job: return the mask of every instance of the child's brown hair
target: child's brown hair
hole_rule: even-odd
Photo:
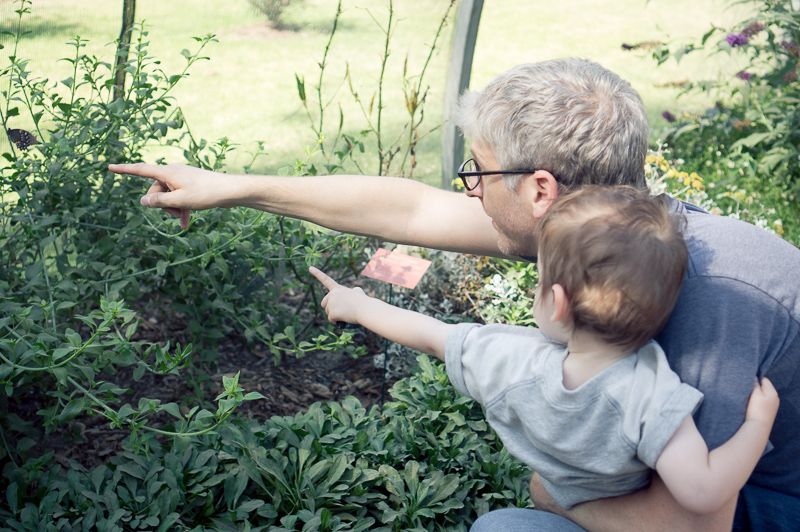
[[[635,351],[657,334],[666,323],[677,300],[688,265],[688,251],[682,235],[684,219],[671,211],[666,196],[650,197],[647,192],[625,186],[589,186],[558,198],[538,223],[540,284],[543,292],[557,284],[563,286],[570,303],[570,315],[574,329],[592,331],[608,342]]]

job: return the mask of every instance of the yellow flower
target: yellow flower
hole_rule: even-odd
[[[704,185],[703,180],[697,173],[693,172],[687,177],[687,181],[688,181],[687,185],[693,188],[701,191],[705,189]]]

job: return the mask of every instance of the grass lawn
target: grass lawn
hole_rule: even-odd
[[[190,37],[213,33],[219,41],[205,51],[210,60],[199,63],[174,92],[196,136],[212,140],[224,136],[239,144],[239,155],[230,159],[232,172],[239,170],[256,140],[263,140],[269,156],[256,165],[257,172],[275,172],[303,155],[304,147],[315,145],[316,140],[297,94],[295,74],[305,77],[310,98],[319,76],[319,63],[329,38],[336,0],[307,0],[286,11],[286,20],[295,30],[275,30],[243,0],[138,0],[137,19],[147,22],[151,53],[160,59],[165,72],[178,73],[185,61],[179,52],[197,45]],[[679,41],[700,36],[713,24],[724,27],[741,19],[742,8],[732,11],[723,0],[621,0],[614,2],[571,0],[563,2],[510,2],[485,0],[473,70],[472,86],[479,89],[492,77],[516,64],[566,56],[579,56],[594,59],[629,80],[645,100],[655,131],[663,125],[662,110],[701,109],[714,98],[675,101],[679,90],[662,85],[688,79],[699,79],[715,72],[727,56],[693,57],[658,68],[645,52],[624,52],[620,44],[647,41]],[[344,0],[343,13],[331,47],[324,86],[324,99],[332,101],[324,128],[332,136],[338,123],[338,104],[343,107],[345,130],[355,134],[368,126],[343,77],[349,67],[354,89],[366,107],[376,91],[385,37],[388,9],[387,0]],[[90,40],[84,51],[111,60],[121,17],[121,2],[74,0],[36,0],[26,25],[33,32],[26,37],[17,55],[31,58],[31,70],[54,81],[70,76],[70,64],[57,60],[73,53],[65,44],[77,35]],[[397,135],[407,114],[403,97],[403,67],[407,57],[409,80],[421,70],[440,19],[449,3],[443,0],[395,0],[394,27],[384,85],[384,133],[388,139]],[[422,84],[429,88],[423,131],[440,125],[452,26],[446,28]],[[436,130],[420,142],[416,177],[436,185],[440,180],[440,137]],[[13,27],[16,2],[5,1],[0,6],[0,23],[5,31]],[[365,172],[377,171],[376,156],[365,162]],[[181,160],[181,153],[156,153],[175,161]],[[9,54],[10,36],[1,37]],[[737,71],[736,65],[724,64],[729,73]],[[376,105],[370,119],[376,119]]]

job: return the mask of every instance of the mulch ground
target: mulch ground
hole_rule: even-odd
[[[204,376],[199,379],[187,379],[184,371],[181,376],[159,376],[148,373],[138,381],[134,381],[132,368],[124,368],[114,375],[104,375],[102,379],[132,391],[126,398],[135,408],[141,397],[186,404],[197,404],[200,396],[211,403],[222,390],[222,377],[240,373],[239,384],[246,392],[257,391],[264,395],[265,399],[246,401],[237,411],[240,417],[265,421],[274,416],[294,415],[304,411],[315,402],[341,401],[348,396],[354,396],[367,408],[390,400],[388,390],[398,378],[384,379],[383,368],[374,366],[373,354],[381,351],[376,338],[370,335],[361,336],[358,341],[367,344],[369,355],[357,358],[342,352],[311,353],[301,358],[285,358],[277,367],[270,353],[251,346],[239,334],[220,339],[215,349],[219,354],[218,359],[194,374]],[[123,443],[129,432],[110,428],[108,420],[101,415],[78,417],[60,430],[40,438],[32,451],[36,454],[53,451],[55,460],[65,466],[73,460],[89,468],[105,463],[112,456],[124,452]],[[186,326],[180,316],[156,316],[152,310],[137,309],[143,319],[133,340],[162,342],[168,340],[186,345]],[[11,407],[12,412],[40,426],[42,420],[36,413],[42,406],[42,396],[23,397]],[[207,404],[207,408],[215,411],[216,405]],[[153,426],[159,427],[159,419],[155,418]]]

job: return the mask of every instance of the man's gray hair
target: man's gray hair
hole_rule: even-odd
[[[612,72],[591,61],[575,58],[564,58],[517,66],[493,79],[482,91],[475,93],[465,92],[460,98],[456,121],[466,137],[483,144],[491,150],[502,170],[547,170],[568,190],[578,189],[587,184],[606,185],[627,185],[646,190],[644,167],[649,135],[649,124],[642,100],[630,84]],[[504,176],[506,185],[514,191],[520,176]]]

